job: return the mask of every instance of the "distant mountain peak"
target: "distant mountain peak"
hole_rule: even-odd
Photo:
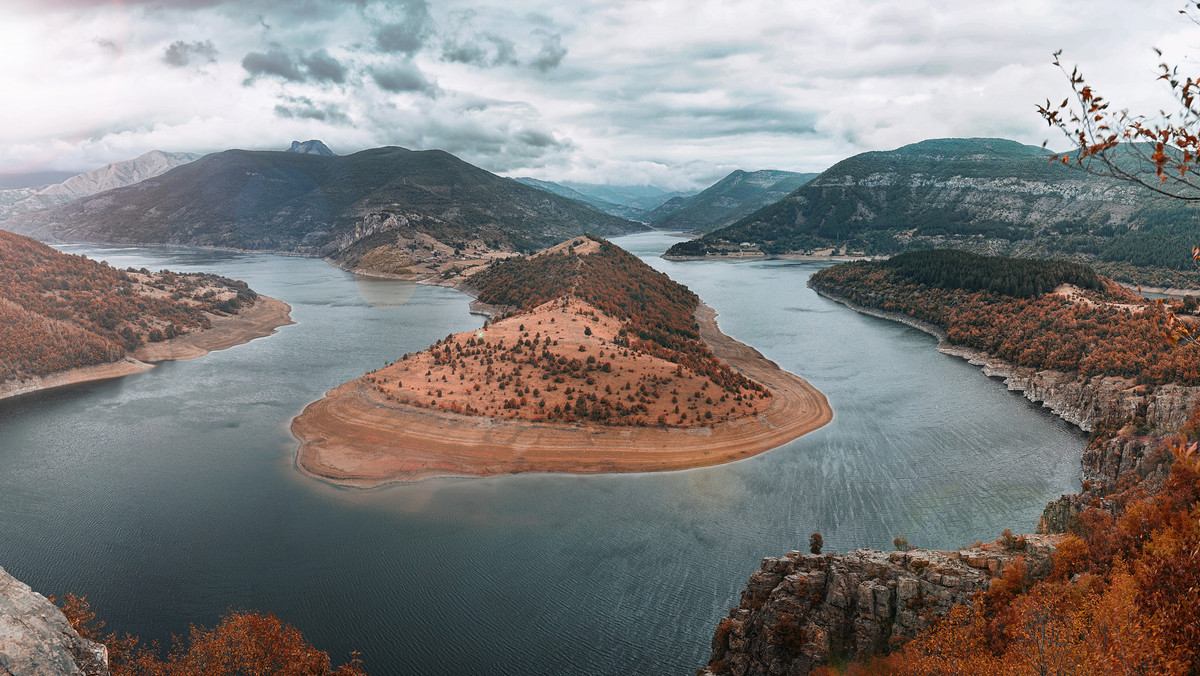
[[[310,154],[329,156],[337,156],[322,141],[315,139],[303,142],[293,141],[289,149],[284,152]]]

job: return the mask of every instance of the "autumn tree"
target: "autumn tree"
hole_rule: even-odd
[[[1068,73],[1061,61],[1061,50],[1054,52],[1054,63],[1068,79],[1073,94],[1056,105],[1048,99],[1036,108],[1048,125],[1059,130],[1072,144],[1072,151],[1052,156],[1052,160],[1075,166],[1091,173],[1137,184],[1162,195],[1183,200],[1200,200],[1200,107],[1200,73],[1195,77],[1180,73],[1179,67],[1164,60],[1158,66],[1158,79],[1164,82],[1176,104],[1173,112],[1160,111],[1157,115],[1147,115],[1116,108],[1087,82],[1079,68],[1075,67]],[[1188,2],[1180,13],[1193,22],[1199,24],[1196,13],[1200,8],[1200,2]],[[1200,248],[1193,253],[1200,259]],[[1163,56],[1161,50],[1155,49],[1159,57]]]
[[[333,668],[329,655],[308,643],[298,629],[277,619],[273,614],[254,611],[227,611],[214,628],[192,625],[186,637],[174,637],[172,647],[163,655],[157,643],[143,644],[139,638],[129,634],[103,633],[104,622],[97,619],[86,598],[70,593],[63,598],[60,608],[77,632],[85,638],[105,644],[108,650],[111,674],[118,676],[365,676],[361,660],[356,653],[348,664]]]

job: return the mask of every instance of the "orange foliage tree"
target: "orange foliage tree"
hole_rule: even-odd
[[[329,655],[308,643],[296,628],[279,620],[273,614],[250,611],[228,611],[214,628],[192,625],[187,637],[175,637],[171,649],[164,655],[157,644],[143,645],[138,638],[128,634],[102,633],[104,623],[97,620],[85,597],[69,594],[64,597],[61,608],[77,632],[85,638],[105,644],[109,652],[110,669],[113,676],[366,676],[357,654],[346,664],[333,669]]]
[[[1158,65],[1158,78],[1167,85],[1177,105],[1175,111],[1149,116],[1115,108],[1090,85],[1076,66],[1068,73],[1060,61],[1061,50],[1054,52],[1054,63],[1067,77],[1073,94],[1056,105],[1048,99],[1036,108],[1047,124],[1059,130],[1074,145],[1070,152],[1053,156],[1051,160],[1073,165],[1092,173],[1134,183],[1160,194],[1184,200],[1200,200],[1200,179],[1196,176],[1200,165],[1200,75],[1194,78],[1180,73],[1179,68],[1164,61]],[[1180,12],[1196,23],[1195,11],[1200,8],[1200,3],[1188,2]],[[1200,247],[1193,254],[1200,259]]]

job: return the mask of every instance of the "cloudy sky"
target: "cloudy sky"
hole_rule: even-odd
[[[1200,28],[1178,15],[1183,3],[1098,0],[818,0],[388,0],[2,0],[0,15],[0,172],[89,169],[154,149],[208,152],[229,148],[284,149],[294,140],[321,138],[339,155],[381,145],[444,149],[493,172],[562,181],[655,185],[675,189],[705,186],[735,168],[818,171],[857,151],[889,149],[930,137],[998,136],[1061,147],[1034,111],[1035,103],[1067,94],[1065,78],[1049,63],[1056,48],[1112,100],[1134,109],[1156,110],[1171,103],[1154,79],[1158,46],[1171,61],[1200,71],[1192,56],[1200,44]]]

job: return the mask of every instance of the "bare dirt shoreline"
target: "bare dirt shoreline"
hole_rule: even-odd
[[[261,295],[255,304],[235,315],[213,317],[211,328],[158,343],[148,343],[120,361],[57,372],[25,380],[0,382],[0,400],[34,392],[81,383],[116,378],[143,372],[153,368],[156,362],[192,359],[209,353],[242,344],[257,338],[274,334],[279,327],[294,324],[290,317],[291,307],[283,301]]]
[[[600,473],[666,471],[716,465],[760,454],[830,423],[834,414],[823,394],[803,379],[785,371],[752,348],[719,332],[713,309],[701,304],[696,313],[702,336],[718,356],[749,377],[769,387],[775,396],[764,413],[708,427],[630,427],[542,423],[458,414],[386,401],[362,378],[345,383],[306,407],[292,422],[292,432],[300,441],[295,464],[302,472],[338,485],[366,488],[443,476],[489,476],[527,472]]]

